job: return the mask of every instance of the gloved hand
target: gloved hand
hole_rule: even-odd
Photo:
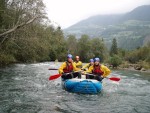
[[[62,75],[62,76],[66,76],[67,74],[63,72]]]
[[[87,70],[83,68],[81,70],[85,71]]]
[[[64,72],[60,73],[62,74],[61,77],[61,78],[65,79],[65,75],[66,76]]]
[[[87,73],[83,71],[80,73],[84,75]]]
[[[102,81],[104,78],[101,76],[96,76],[96,78],[98,81]]]

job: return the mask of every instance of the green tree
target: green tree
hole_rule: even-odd
[[[150,56],[150,46],[147,45],[147,46],[142,47],[138,49],[130,51],[128,53],[125,57],[125,59],[131,63],[136,63],[140,61],[140,60],[143,61],[150,61],[148,60]]]
[[[114,66],[113,67],[113,68],[117,67],[116,68],[122,63],[122,59],[117,55],[112,55],[114,56],[110,57],[109,61],[110,65]]]
[[[56,38],[55,43],[55,48],[56,46],[55,50],[57,53],[57,55],[56,56],[59,61],[62,61],[63,58],[63,61],[66,57],[67,49],[66,48],[66,44],[63,33],[60,27],[58,27],[55,32],[55,40]]]
[[[0,28],[1,28],[3,21],[3,17],[5,10],[5,0],[0,0]]]
[[[87,56],[90,51],[91,53],[90,48],[90,39],[88,35],[82,35],[80,39],[79,38],[77,46],[78,52],[77,51],[76,55],[79,55],[82,61],[88,61]]]
[[[90,46],[91,50],[90,52],[94,55],[90,58],[95,57],[100,57],[102,62],[105,58],[106,56],[106,48],[103,42],[100,38],[94,38],[92,39],[91,40],[91,48]]]
[[[66,52],[65,40],[64,39],[63,33],[60,27],[56,28],[50,26],[50,21],[46,18],[37,18],[38,16],[42,16],[46,17],[45,8],[45,7],[42,0],[13,0],[5,3],[6,8],[5,6],[3,9],[2,4],[0,4],[0,8],[6,13],[1,12],[1,10],[0,11],[0,16],[2,15],[2,20],[0,23],[3,26],[0,26],[0,63],[4,65],[4,64],[8,64],[14,62],[30,62],[43,61],[54,60],[57,58],[60,60],[64,59]],[[5,35],[1,35],[1,34],[6,33],[8,32],[6,31],[12,31]],[[1,0],[0,3],[2,2]]]
[[[68,35],[67,38],[67,47],[68,53],[70,53],[74,55],[78,54],[77,53],[77,40],[75,36],[73,35]]]
[[[110,56],[113,56],[114,54],[118,54],[118,52],[117,41],[115,37],[112,42],[112,45],[110,49]]]

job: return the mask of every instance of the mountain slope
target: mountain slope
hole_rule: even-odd
[[[145,21],[149,21],[150,19],[150,5],[143,5],[145,6],[141,6],[136,8],[132,11],[124,15],[123,18],[124,21],[131,20],[136,20]]]
[[[146,36],[150,34],[149,32],[150,30],[150,5],[145,5],[136,8],[130,12],[126,13],[127,14],[113,15],[101,15],[93,16],[87,19],[81,21],[64,30],[65,35],[72,34],[76,35],[77,38],[80,38],[82,34],[86,34],[90,36],[91,38],[94,37],[103,37],[103,38],[109,45],[113,37],[117,38],[119,47],[130,49],[133,49],[139,46],[143,45],[143,41]],[[130,45],[130,46],[125,43],[127,41]],[[134,42],[135,43],[130,43],[130,42]]]
[[[80,27],[88,25],[104,25],[102,26],[107,25],[109,25],[118,23],[118,22],[121,16],[122,18],[122,15],[97,15],[92,17],[91,17],[85,20],[80,21],[80,22],[68,28],[69,29],[75,28],[80,26]]]
[[[64,29],[64,31],[66,30],[75,29],[81,27],[93,25],[97,26],[98,24],[98,26],[111,25],[117,24],[128,20],[133,20],[148,21],[150,20],[150,5],[143,5],[145,6],[140,6],[136,8],[132,11],[128,13],[124,14],[112,15],[99,15],[93,16],[87,19],[81,21],[77,23],[66,29]]]

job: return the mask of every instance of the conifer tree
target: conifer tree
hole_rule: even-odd
[[[110,56],[113,56],[115,53],[117,55],[118,54],[117,41],[115,37],[112,42],[112,45],[110,51]]]

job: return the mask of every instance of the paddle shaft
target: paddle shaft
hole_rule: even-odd
[[[53,80],[58,78],[63,74],[57,74],[55,75],[51,75],[49,78],[49,80]],[[113,81],[120,81],[120,78],[116,77],[112,77],[108,78],[110,77],[104,77],[106,78]],[[49,70],[57,70],[59,69],[49,68]],[[97,76],[93,74],[92,74],[88,74],[90,75]],[[67,74],[74,73],[72,72],[68,73],[65,74]],[[74,71],[77,72],[81,72],[81,70],[79,71]]]
[[[57,70],[59,69],[52,68],[47,69],[50,70]]]
[[[120,81],[120,78],[116,77],[103,77],[113,81]],[[97,75],[91,74],[88,75],[96,76]]]
[[[51,75],[49,78],[49,80],[53,80],[58,78],[63,74],[54,74],[56,75]],[[70,73],[66,73],[66,74],[70,74],[75,72],[71,72]],[[81,72],[79,71],[74,71],[77,72]]]

